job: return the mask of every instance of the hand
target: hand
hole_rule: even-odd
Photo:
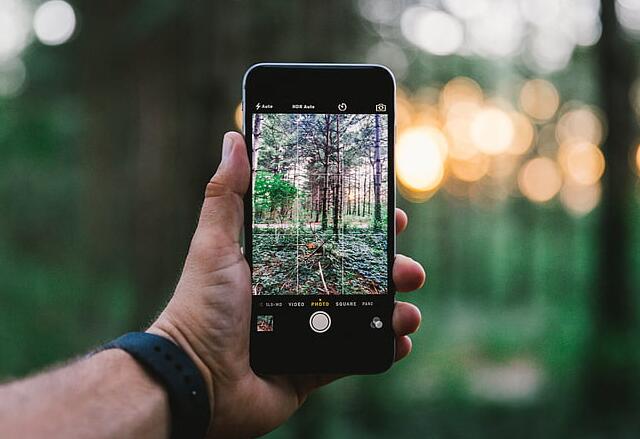
[[[249,334],[251,311],[251,283],[249,267],[240,249],[239,237],[243,223],[243,196],[249,185],[250,168],[243,136],[231,131],[225,135],[221,163],[216,173],[206,187],[205,197],[198,225],[192,240],[181,277],[171,300],[149,331],[169,338],[181,346],[198,365],[208,385],[212,410],[212,420],[209,431],[210,437],[246,437],[264,434],[280,425],[301,406],[311,391],[338,378],[334,376],[285,376],[263,377],[255,375],[249,364]],[[412,344],[407,335],[417,330],[421,319],[419,310],[409,303],[397,302],[393,314],[393,326],[396,336],[396,361],[410,354]],[[410,291],[421,287],[425,280],[425,272],[418,263],[407,257],[398,254],[393,267],[393,279],[398,291]],[[396,213],[397,233],[403,232],[407,224],[407,215],[398,209]]]

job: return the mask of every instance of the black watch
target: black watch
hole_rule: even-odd
[[[201,439],[205,437],[208,429],[211,415],[209,398],[205,382],[198,368],[187,354],[177,345],[165,338],[157,335],[141,332],[131,332],[103,345],[98,351],[116,348],[126,351],[152,375],[156,380],[162,384],[168,393],[171,413],[171,439]]]

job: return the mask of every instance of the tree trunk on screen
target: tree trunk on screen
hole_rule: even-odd
[[[259,156],[259,143],[261,132],[261,126],[262,114],[255,114],[254,119],[252,137],[252,193],[256,192],[255,191],[255,184],[257,173],[258,162]]]
[[[357,172],[355,179],[355,214],[360,217],[360,207],[361,203],[360,196],[360,191],[361,175]]]
[[[351,215],[352,203],[352,193],[351,180],[349,176],[346,177],[345,191],[346,189],[345,196],[346,200],[345,205],[346,203],[345,211],[347,215]]]
[[[320,218],[319,217],[321,209],[321,203],[320,188],[318,184],[317,177],[316,175],[314,178],[315,201],[315,223],[319,222]]]
[[[371,191],[372,193],[371,186],[371,179],[372,181],[371,175],[366,174],[366,195],[365,197],[366,201],[366,205],[367,215],[371,215]]]
[[[380,140],[381,134],[380,115],[376,113],[375,120],[375,131],[374,154],[374,177],[373,175],[374,183],[374,230],[381,230],[381,181],[382,177],[381,164],[381,150]]]
[[[342,204],[341,195],[341,165],[340,142],[340,114],[336,118],[336,134],[335,139],[336,161],[336,173],[334,177],[334,195],[333,218],[333,234],[337,235],[341,214],[341,202]]]
[[[328,115],[323,117],[325,122],[324,131],[324,159],[323,178],[321,196],[321,204],[322,208],[321,215],[321,228],[323,231],[327,229],[328,223],[327,213],[328,207],[328,203],[327,201],[329,189],[329,168],[330,146],[330,120]]]

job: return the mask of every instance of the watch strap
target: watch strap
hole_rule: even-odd
[[[201,439],[205,437],[208,429],[211,415],[210,405],[205,382],[198,368],[188,355],[178,346],[166,338],[153,334],[141,332],[130,332],[104,345],[98,350],[104,350],[116,348],[126,351],[158,381],[163,385],[168,394],[171,413],[171,439]]]

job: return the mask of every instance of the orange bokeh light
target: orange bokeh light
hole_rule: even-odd
[[[560,200],[563,206],[568,212],[577,217],[584,216],[593,210],[598,204],[601,198],[601,193],[602,191],[600,183],[598,183],[591,185],[581,185],[570,183],[565,183],[560,192]]]
[[[468,160],[459,160],[453,159],[449,161],[449,166],[452,174],[459,180],[467,182],[474,182],[479,180],[487,174],[490,160],[486,155],[478,154]]]
[[[540,79],[534,79],[525,82],[521,90],[519,98],[519,102],[522,109],[526,114],[539,121],[545,121],[553,117],[557,110],[559,105],[559,95],[554,85],[547,81]]]
[[[592,185],[598,182],[603,174],[605,169],[605,161],[604,156],[600,149],[595,145],[588,142],[573,142],[560,145],[558,156],[558,160],[564,172],[573,182],[583,185]]]
[[[399,182],[406,191],[419,194],[434,191],[438,188],[444,177],[444,163],[446,159],[448,146],[446,138],[436,127],[415,127],[407,130],[399,137],[396,148],[396,168]]]
[[[238,130],[242,130],[243,128],[243,114],[242,103],[239,103],[236,108],[234,114],[234,121],[236,126]]]
[[[443,114],[447,113],[451,106],[461,102],[473,103],[477,105],[481,104],[483,100],[483,92],[479,85],[472,79],[465,77],[458,77],[449,81],[442,89],[440,95],[440,107]]]
[[[514,134],[513,139],[509,148],[507,151],[509,154],[522,155],[528,151],[533,143],[535,135],[534,127],[528,118],[523,114],[516,112],[511,112],[510,115],[514,129]]]
[[[507,151],[513,142],[515,132],[513,123],[508,113],[501,109],[495,106],[486,106],[475,114],[471,123],[471,129],[470,134],[473,142],[479,150],[487,154],[492,155],[499,154]]]
[[[588,106],[581,106],[566,112],[559,120],[556,127],[556,135],[557,139],[560,144],[571,142],[583,141],[598,145],[602,142],[603,136],[603,124],[593,108]]]
[[[518,176],[518,186],[525,197],[532,201],[539,203],[543,203],[549,201],[557,194],[561,187],[562,181],[560,171],[554,161],[545,157],[537,157],[526,163],[521,169]]]

